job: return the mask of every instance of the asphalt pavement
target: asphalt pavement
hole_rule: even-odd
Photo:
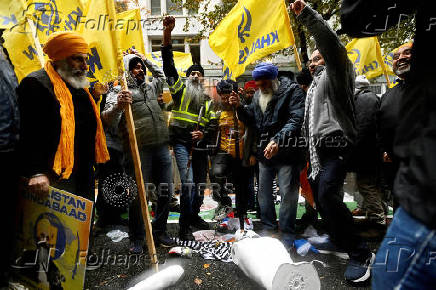
[[[153,274],[147,252],[141,255],[131,255],[128,250],[129,246],[128,237],[116,243],[106,236],[106,232],[117,229],[127,232],[127,226],[110,226],[97,233],[88,257],[88,269],[86,273],[85,289],[127,289],[138,282]],[[181,265],[184,269],[184,274],[177,284],[167,289],[263,289],[260,285],[248,277],[233,263],[225,263],[220,261],[206,260],[196,254],[191,258],[173,258],[168,256],[168,248],[157,248],[160,269],[176,264]],[[291,251],[291,257],[295,262],[316,260],[321,262],[313,262],[318,272],[322,289],[370,289],[370,283],[351,285],[344,280],[343,275],[348,261],[332,255],[315,254],[310,252],[304,258]],[[176,236],[178,228],[177,224],[168,224],[169,235]],[[369,241],[369,246],[375,251],[378,243]],[[255,232],[259,224],[255,223]]]

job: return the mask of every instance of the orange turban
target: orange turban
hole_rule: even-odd
[[[55,95],[60,105],[61,127],[60,139],[54,159],[53,170],[63,179],[68,179],[71,175],[74,164],[74,149],[75,123],[74,108],[71,93],[66,84],[54,68],[52,62],[57,60],[61,60],[78,53],[88,53],[89,49],[87,44],[81,35],[73,32],[61,32],[59,33],[53,33],[48,39],[48,41],[44,47],[44,52],[51,58],[46,63],[44,67],[53,85]],[[109,154],[107,149],[105,135],[100,117],[99,109],[94,99],[87,88],[85,88],[96,117],[97,128],[95,136],[95,154],[97,163],[103,163],[109,160]]]
[[[74,54],[83,53],[90,53],[89,47],[84,38],[79,34],[75,32],[56,32],[51,34],[43,48],[43,52],[48,55],[51,60],[55,61],[64,59]]]

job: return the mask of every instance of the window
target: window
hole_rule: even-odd
[[[161,0],[151,0],[151,15],[161,15]]]
[[[189,43],[187,40],[189,39],[182,38],[178,37],[180,38],[172,38],[172,45],[173,51],[177,51],[185,53],[191,53],[192,57],[192,62],[196,64],[200,64],[200,46],[198,42],[194,43]],[[152,52],[159,51],[161,50],[161,43],[162,43],[161,39],[151,39]],[[188,44],[187,47],[184,43],[188,43]]]
[[[166,0],[167,11],[167,14],[172,15],[183,15],[183,10],[179,1],[173,0]]]
[[[182,38],[173,38],[172,41],[172,45],[173,51],[176,51],[185,52],[185,48],[184,39]],[[162,41],[159,39],[153,39],[151,40],[152,46],[152,52],[159,51],[161,50],[161,45]]]

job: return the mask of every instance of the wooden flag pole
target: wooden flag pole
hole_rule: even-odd
[[[376,54],[379,61],[382,67],[383,73],[387,82],[388,89],[389,88],[391,87],[391,83],[389,77],[381,52],[381,49],[378,38],[377,37],[376,50]]]
[[[44,56],[39,39],[37,35],[37,31],[35,26],[33,22],[30,18],[27,18],[27,24],[29,25],[30,31],[31,34],[34,41],[36,52],[37,50],[37,56],[42,68],[44,68],[45,62]]]
[[[139,153],[135,131],[135,127],[131,107],[129,104],[124,112],[125,114],[129,139],[129,143],[132,155],[138,192],[138,194],[140,201],[142,216],[145,228],[146,238],[146,242],[153,270],[158,271],[158,262],[156,250],[152,233],[152,228],[150,214],[148,208],[148,204],[141,166],[141,162]],[[128,90],[126,78],[124,74],[123,63],[123,55],[119,45],[116,30],[111,30],[115,48],[117,52],[119,75],[121,79],[121,86],[123,90]],[[108,10],[110,19],[114,19],[114,23],[116,23],[116,14],[113,0],[106,0]]]
[[[293,49],[298,70],[301,71],[302,71],[302,65],[300,56],[297,48],[295,43],[295,39],[292,27],[292,23],[290,26],[291,36],[292,34],[292,39],[294,39]]]
[[[299,53],[295,44],[294,43],[293,47],[296,63],[299,70],[300,71],[302,71],[302,65]]]
[[[148,205],[142,171],[141,168],[141,162],[138,148],[137,143],[135,131],[135,127],[132,112],[130,104],[125,110],[125,114],[128,131],[130,148],[132,153],[132,157],[134,165],[136,180],[141,207],[142,216],[145,227],[146,239],[147,246],[153,269],[158,273],[158,262],[156,250],[152,232],[151,217],[148,209]],[[124,74],[121,82],[123,90],[128,90],[127,84]]]

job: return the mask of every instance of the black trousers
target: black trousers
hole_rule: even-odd
[[[219,196],[216,196],[217,200],[221,205],[232,206],[230,197],[228,195],[230,191],[236,194],[236,207],[238,216],[245,216],[247,211],[248,203],[247,196],[248,198],[248,186],[250,173],[249,169],[242,166],[242,161],[232,157],[231,155],[223,151],[219,151],[213,161],[213,165],[212,169],[214,180],[220,185]]]
[[[315,180],[309,178],[318,212],[320,214],[327,229],[326,229],[332,240],[336,245],[344,250],[349,254],[350,258],[363,262],[369,257],[370,252],[367,246],[357,235],[355,231],[354,221],[351,213],[343,201],[343,196],[341,191],[346,175],[346,165],[349,155],[348,149],[342,149],[342,150],[330,148],[325,149],[321,148],[318,153],[322,168]]]
[[[120,215],[127,210],[114,207],[108,204],[105,200],[103,196],[103,192],[102,187],[105,179],[110,177],[113,173],[124,173],[124,166],[123,168],[124,161],[124,156],[123,152],[109,148],[108,149],[110,156],[110,160],[103,164],[99,165],[98,170],[98,194],[96,202],[96,208],[98,215],[98,221],[100,225],[113,224],[119,223],[121,219]]]

